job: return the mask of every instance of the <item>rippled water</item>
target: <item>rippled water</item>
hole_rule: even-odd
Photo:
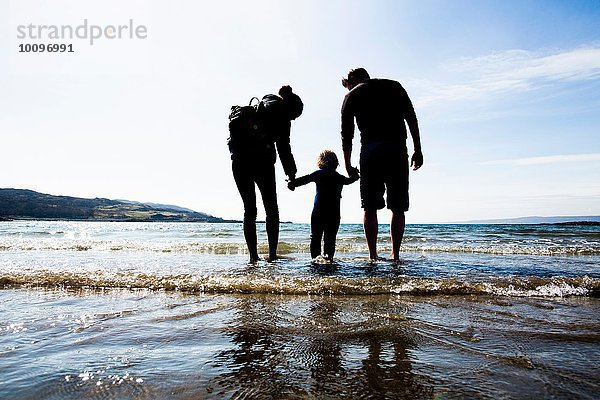
[[[310,227],[304,224],[282,224],[279,251],[283,259],[274,263],[263,263],[253,268],[246,265],[246,249],[239,224],[117,223],[57,222],[0,222],[0,283],[21,285],[171,289],[207,293],[353,294],[423,294],[476,293],[531,296],[593,295],[599,291],[600,226],[517,225],[414,225],[407,227],[401,263],[380,262],[372,263],[366,257],[367,251],[361,225],[343,225],[338,236],[336,263],[328,264],[310,262],[308,247]],[[389,239],[383,233],[379,252],[384,255],[390,251]],[[261,251],[266,252],[265,232],[260,232]]]
[[[360,225],[343,225],[340,232],[335,264],[311,262],[308,249],[309,225],[282,224],[280,252],[284,257],[277,262],[248,265],[240,224],[111,223],[14,221],[0,224],[0,398],[465,398],[600,398],[600,321],[600,227],[587,226],[527,225],[409,225],[400,263],[369,261]],[[390,250],[388,238],[380,239],[381,255]],[[264,232],[259,233],[262,249],[266,253]]]

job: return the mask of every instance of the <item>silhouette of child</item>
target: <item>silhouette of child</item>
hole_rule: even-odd
[[[344,185],[351,184],[359,179],[358,169],[354,169],[350,177],[346,177],[335,171],[339,164],[336,154],[329,150],[323,150],[319,155],[317,161],[318,170],[310,174],[290,180],[287,187],[291,190],[311,182],[316,182],[316,192],[311,219],[311,257],[315,258],[321,255],[321,240],[324,239],[324,255],[327,259],[332,260],[335,252],[335,242],[340,223],[340,207],[341,193]]]

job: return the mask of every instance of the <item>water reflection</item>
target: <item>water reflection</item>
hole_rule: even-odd
[[[266,296],[244,297],[240,298],[237,309],[233,311],[233,322],[226,324],[231,327],[225,332],[231,339],[232,348],[218,353],[216,357],[217,366],[223,369],[227,372],[214,379],[213,385],[216,389],[210,388],[218,397],[251,398],[264,397],[262,398],[279,397],[286,384],[285,370],[280,367],[284,362],[281,342],[277,330],[279,317],[277,313],[278,305],[274,298]]]
[[[406,318],[405,311],[388,301],[356,298],[281,298],[274,295],[239,299],[237,309],[226,333],[230,338],[231,347],[217,354],[215,362],[223,372],[210,383],[211,390],[216,397],[257,398],[428,398],[433,396],[433,388],[426,378],[413,370],[410,350],[417,347],[410,320]]]

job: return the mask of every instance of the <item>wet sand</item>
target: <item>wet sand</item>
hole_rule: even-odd
[[[183,399],[200,398],[275,398],[279,399],[330,398],[598,398],[600,394],[600,299],[592,297],[549,298],[529,298],[477,295],[436,295],[302,296],[255,294],[193,294],[146,290],[91,290],[6,289],[0,291],[0,399],[49,398],[71,399],[90,398]]]

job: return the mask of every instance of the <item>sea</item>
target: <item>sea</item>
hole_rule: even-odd
[[[310,225],[283,222],[280,230],[279,261],[249,264],[240,223],[165,223],[37,221],[0,221],[0,399],[463,399],[600,398],[600,226],[579,224],[499,225],[437,224],[407,225],[399,262],[369,259],[361,224],[341,224],[334,262],[309,258]],[[390,254],[389,226],[381,225],[378,247],[381,256]],[[267,254],[265,227],[259,223],[259,253]]]

